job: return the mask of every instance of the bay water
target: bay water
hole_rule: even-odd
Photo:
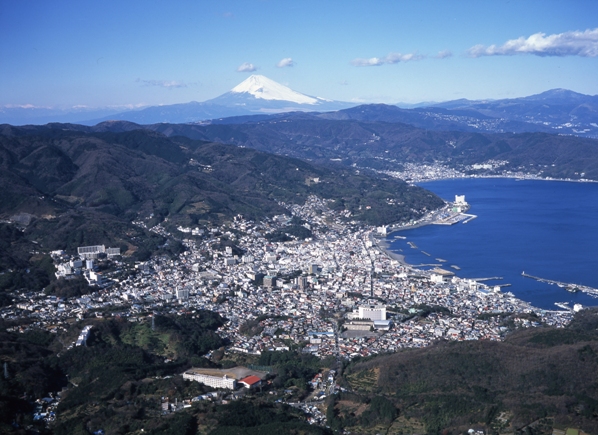
[[[559,309],[554,302],[567,302],[572,306],[577,303],[587,306],[598,306],[598,299],[582,292],[572,293],[563,288],[524,277],[522,273],[556,281],[579,284],[598,288],[598,183],[580,183],[559,181],[521,180],[502,178],[467,178],[428,182],[418,184],[449,201],[454,201],[456,195],[464,195],[471,208],[467,213],[477,215],[476,219],[450,226],[432,225],[393,233],[388,236],[391,251],[404,255],[407,263],[414,265],[437,264],[463,278],[503,278],[483,282],[488,285],[512,284],[501,289],[512,292],[517,297],[541,309]],[[423,270],[432,266],[421,266]]]

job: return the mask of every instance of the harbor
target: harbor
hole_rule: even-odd
[[[598,196],[597,187],[589,185],[572,186],[564,183],[543,183],[528,181],[515,184],[513,180],[442,181],[429,183],[435,193],[450,200],[442,210],[434,211],[410,224],[389,228],[389,239],[393,250],[400,251],[406,262],[412,265],[444,263],[444,267],[460,276],[479,277],[501,276],[504,280],[484,282],[494,288],[499,287],[504,293],[508,290],[538,307],[549,310],[558,309],[553,303],[568,301],[571,305],[594,306],[598,304],[598,288],[597,276],[594,272],[598,236],[594,217],[598,202],[592,204],[591,210],[574,216],[571,231],[547,232],[546,216],[538,215],[531,205],[540,201],[549,203],[554,210],[565,210],[577,204],[579,199]],[[469,225],[431,225],[436,221],[458,212],[479,216]],[[548,278],[563,283],[577,283],[578,292],[564,292],[566,286],[551,285],[547,282],[531,281],[521,275],[522,270],[531,275]],[[556,213],[548,221],[552,226],[562,224]],[[456,191],[467,193],[465,198],[454,196]],[[558,199],[552,192],[556,189],[559,193]],[[436,266],[421,266],[426,270]],[[470,207],[460,204],[466,200]],[[418,248],[407,245],[408,240]],[[407,239],[396,239],[397,234]],[[421,254],[421,249],[432,256]],[[441,263],[437,258],[447,259]],[[476,188],[468,190],[472,184]],[[509,283],[509,287],[499,285]]]

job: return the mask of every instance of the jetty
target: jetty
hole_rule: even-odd
[[[413,265],[412,267],[416,268],[421,267],[438,267],[442,266],[442,264],[434,263],[432,264],[425,264]]]
[[[555,305],[560,308],[570,311],[574,311],[573,310],[568,304],[568,302],[555,302]]]
[[[572,293],[575,293],[579,291],[586,293],[594,297],[598,297],[598,289],[583,285],[571,283],[562,282],[560,281],[543,278],[528,274],[523,271],[521,276],[528,278],[536,280],[536,281],[546,283],[552,285],[556,285]]]
[[[433,222],[432,223],[436,225],[446,225],[448,226],[453,225],[466,219],[470,215],[466,215],[461,213],[455,214],[451,214],[447,213],[446,215],[441,215],[439,219]]]
[[[465,224],[478,217],[476,216],[478,215],[467,214],[463,214],[461,215],[466,217],[468,218],[461,223]]]
[[[440,216],[437,220],[432,223],[436,225],[453,225],[459,222],[461,222],[464,224],[478,217],[477,215],[462,213],[445,213]]]

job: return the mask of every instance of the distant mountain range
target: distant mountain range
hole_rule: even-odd
[[[93,125],[110,120],[120,120],[134,122],[138,124],[225,122],[224,118],[255,116],[265,119],[264,115],[298,111],[303,112],[320,112],[324,118],[340,120],[347,119],[366,121],[399,122],[430,130],[502,133],[544,132],[598,138],[598,96],[589,96],[562,89],[556,89],[528,97],[497,100],[457,100],[440,103],[430,103],[407,109],[396,106],[376,104],[358,106],[354,103],[334,101],[302,94],[261,75],[253,75],[223,95],[207,101],[149,107],[137,110],[118,111],[114,109],[95,110],[84,108],[68,111],[27,107],[0,107],[0,121],[14,125],[41,124],[52,122],[66,122]]]
[[[543,177],[598,180],[598,140],[538,132],[528,133],[485,133],[462,131],[427,130],[399,122],[330,118],[362,117],[368,119],[390,119],[402,110],[392,106],[365,106],[329,114],[295,112],[268,116],[235,117],[202,124],[169,124],[163,123],[144,126],[123,121],[106,122],[96,125],[93,129],[118,132],[136,129],[149,129],[171,137],[182,136],[197,140],[232,144],[275,154],[299,158],[326,166],[335,165],[365,167],[379,170],[402,171],[406,164],[439,164],[468,174],[499,175],[505,172],[531,174]],[[85,128],[80,125],[71,128]]]
[[[84,108],[68,111],[44,108],[22,107],[8,107],[0,108],[0,122],[14,125],[39,124],[54,122],[69,122],[92,125],[109,120],[125,120],[142,124],[150,124],[163,122],[172,123],[188,123],[233,116],[296,111],[332,111],[355,106],[355,103],[340,102],[302,94],[261,75],[252,75],[229,91],[213,99],[207,101],[148,107],[142,109],[122,111],[111,109],[93,111]]]
[[[556,89],[528,97],[511,99],[474,101],[464,99],[432,104],[428,106],[406,109],[388,105],[366,105],[321,115],[329,119],[350,119],[366,121],[400,122],[431,130],[501,133],[546,132],[559,134],[598,138],[598,96],[589,96],[562,89]]]

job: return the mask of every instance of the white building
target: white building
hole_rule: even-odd
[[[108,247],[110,248],[106,248],[106,253],[108,257],[109,258],[113,258],[113,257],[121,255],[120,248],[112,248]]]
[[[72,274],[72,269],[69,263],[58,264],[56,273],[55,274],[57,278],[64,277]]]
[[[386,236],[388,231],[388,226],[379,226],[381,227],[377,227],[377,230],[378,234]]]
[[[236,379],[228,374],[221,375],[218,370],[203,369],[191,369],[183,373],[183,378],[188,380],[200,382],[201,383],[216,388],[236,389],[237,385]]]
[[[277,258],[276,254],[266,254],[264,258],[264,262],[268,263],[272,263],[276,262]]]
[[[95,272],[91,269],[89,272],[89,277],[88,281],[90,284],[93,283],[100,285],[104,284],[105,280],[103,275],[99,272]]]
[[[382,305],[370,305],[366,306],[359,306],[358,317],[361,319],[367,319],[375,321],[378,320],[386,320],[386,306]]]
[[[79,346],[86,345],[89,337],[90,332],[93,327],[93,325],[88,325],[83,328],[75,344],[75,346]]]
[[[87,259],[97,259],[99,254],[105,254],[105,245],[95,245],[93,246],[86,246],[77,248],[78,254],[81,257]]]

